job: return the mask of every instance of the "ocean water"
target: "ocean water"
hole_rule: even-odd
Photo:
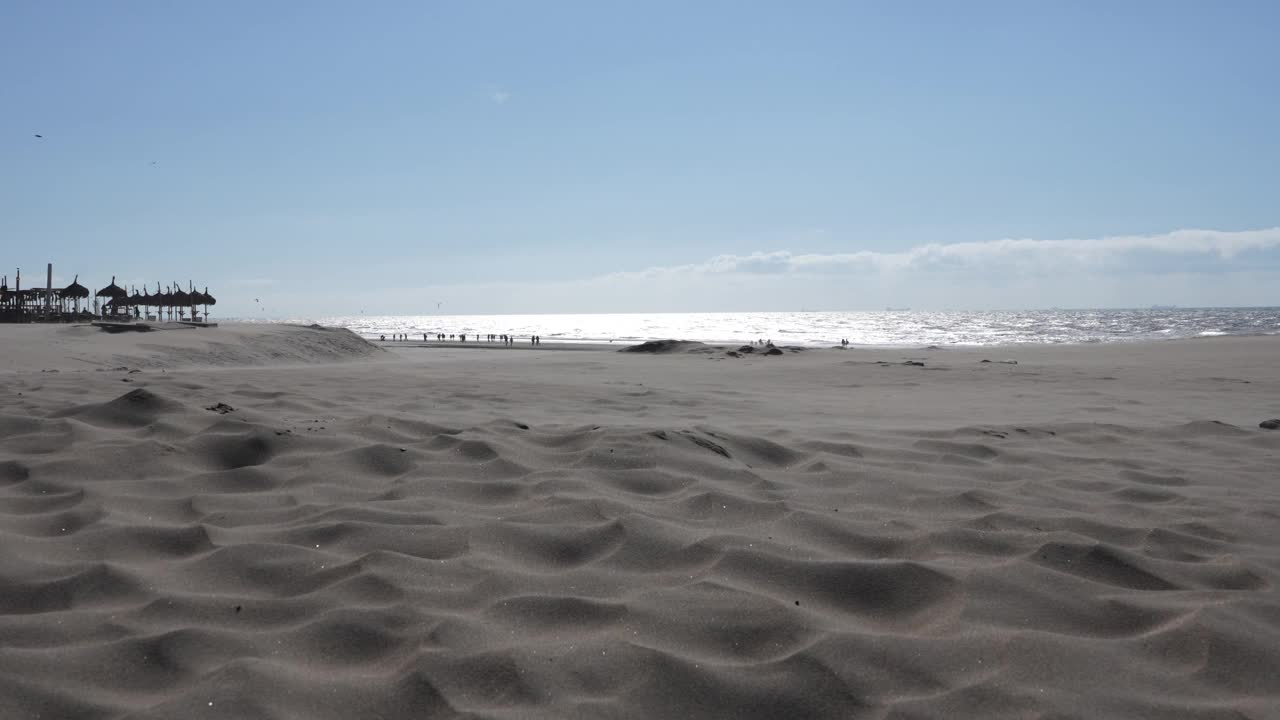
[[[743,343],[755,339],[771,340],[778,345],[830,346],[844,338],[859,346],[995,345],[1021,343],[1085,343],[1143,341],[1224,335],[1280,334],[1280,308],[1264,308],[1164,308],[1121,310],[1050,310],[970,312],[931,312],[913,311],[604,314],[347,316],[290,320],[346,327],[369,339],[401,332],[420,339],[423,333],[509,334],[523,338],[536,334],[548,342],[601,343],[630,343],[667,338],[718,343]]]

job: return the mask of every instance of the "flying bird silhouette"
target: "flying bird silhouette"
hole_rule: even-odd
[[[34,137],[37,138],[43,138],[43,135],[39,134],[35,134]]]

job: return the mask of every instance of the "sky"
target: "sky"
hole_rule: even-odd
[[[0,0],[0,273],[42,279],[50,261],[58,283],[194,283],[219,297],[218,316],[319,317],[341,314],[624,312],[1102,307],[1280,305],[1280,2],[1264,1],[889,2],[583,2],[400,1],[302,3]]]

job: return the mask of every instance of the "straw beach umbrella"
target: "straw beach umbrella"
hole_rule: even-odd
[[[198,320],[199,315],[198,306],[203,305],[203,296],[200,291],[195,289],[193,281],[188,280],[188,292],[192,313],[192,320]]]
[[[179,310],[179,318],[184,317],[185,309],[191,307],[191,298],[189,293],[182,291],[179,287],[172,295],[171,299],[173,306]]]
[[[132,308],[134,308],[134,316],[140,316],[140,313],[138,309],[142,307],[144,302],[144,297],[134,288],[132,293],[128,299],[128,305]]]
[[[80,310],[80,301],[88,298],[91,294],[88,288],[83,286],[78,283],[78,275],[76,275],[71,284],[64,288],[61,292],[61,296],[64,300],[71,299],[75,301],[74,308],[74,312],[78,313]]]
[[[209,306],[216,305],[217,299],[208,292],[208,288],[207,285],[201,295],[202,304],[205,308],[205,317],[207,322],[208,316],[208,310]]]
[[[115,276],[113,276],[110,284],[97,292],[95,296],[106,298],[113,300],[125,298],[128,294],[124,289],[115,284]]]
[[[122,301],[127,301],[128,293],[122,288],[116,285],[114,275],[110,284],[97,292],[95,297],[102,298],[106,298],[106,304],[112,307],[113,312],[118,304],[123,305]]]
[[[198,290],[192,290],[190,294],[193,305],[204,307],[204,314],[207,320],[208,312],[208,307],[211,296],[207,295],[207,286],[204,293]]]
[[[157,293],[155,297],[155,302],[158,309],[158,316],[162,321],[164,318],[164,308],[172,308],[172,300],[171,293],[162,290],[159,282],[157,282]],[[172,311],[169,316],[172,320]]]

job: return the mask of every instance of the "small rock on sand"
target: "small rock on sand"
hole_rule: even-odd
[[[1280,429],[1280,419],[1271,419],[1262,421],[1259,425],[1260,428],[1271,430]]]

